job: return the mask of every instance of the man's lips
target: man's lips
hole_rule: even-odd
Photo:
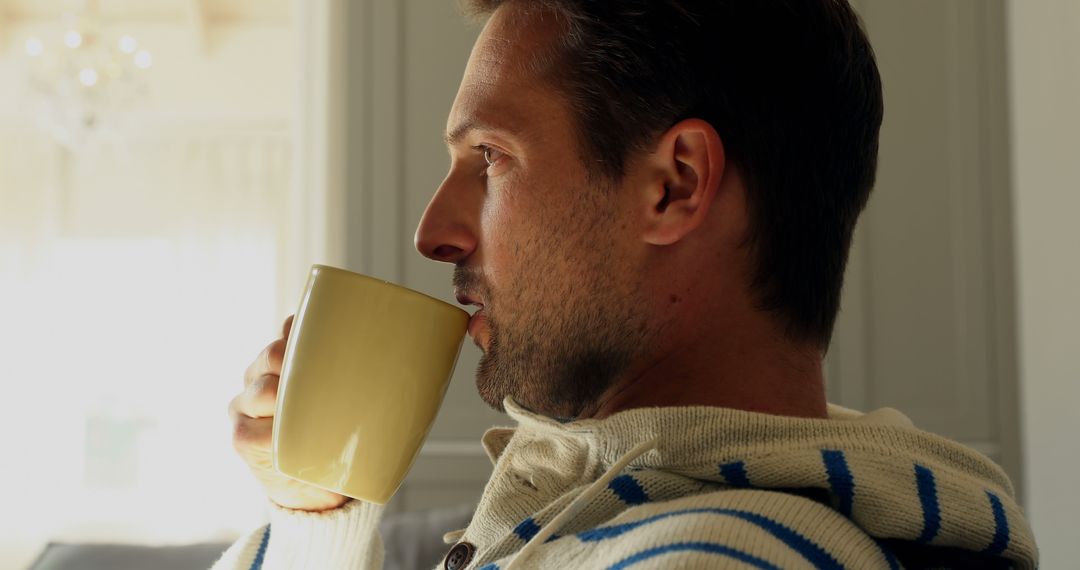
[[[455,296],[458,303],[465,306],[474,305],[483,308],[484,305],[481,298],[471,293],[465,292],[456,292]]]
[[[477,336],[482,330],[487,328],[487,319],[482,307],[471,316],[468,322],[468,334],[473,337],[473,339],[479,342]]]
[[[459,303],[466,306],[473,305],[479,308],[470,318],[468,322],[468,334],[472,337],[474,341],[481,349],[485,349],[487,326],[487,319],[484,313],[484,305],[481,299],[469,293],[463,292],[458,292],[455,296]],[[482,341],[481,337],[485,337]]]

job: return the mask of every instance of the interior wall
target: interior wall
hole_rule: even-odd
[[[1018,439],[1012,280],[1013,268],[1009,202],[1008,112],[1006,98],[1003,0],[859,0],[857,6],[875,50],[883,84],[885,108],[876,185],[857,229],[846,275],[841,310],[827,361],[827,393],[831,402],[866,411],[887,405],[905,412],[919,428],[954,439],[986,455],[1004,468],[1015,485],[1023,480]]]
[[[1014,179],[1014,209],[1017,245],[1017,275],[1024,446],[1027,471],[1027,505],[1041,552],[1044,568],[1074,567],[1080,554],[1076,513],[1080,511],[1080,496],[1075,489],[1074,477],[1080,469],[1080,417],[1075,410],[1080,398],[1080,363],[1075,356],[1080,346],[1076,323],[1080,323],[1080,226],[1076,218],[1080,208],[1080,165],[1077,138],[1080,129],[1080,17],[1080,4],[1072,0],[1011,0],[1009,17]]]

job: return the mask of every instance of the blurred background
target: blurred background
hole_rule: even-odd
[[[440,135],[477,27],[464,21],[452,0],[0,0],[0,493],[0,568],[27,569],[49,543],[117,543],[156,546],[226,542],[266,521],[265,501],[231,447],[227,403],[242,387],[242,372],[295,309],[311,263],[328,263],[389,279],[452,301],[448,268],[423,259],[411,247],[415,224],[448,165]],[[1080,499],[1070,483],[1080,468],[1080,363],[1080,299],[1080,154],[1075,136],[1080,130],[1080,3],[1067,0],[855,0],[877,51],[887,93],[879,182],[857,232],[839,326],[827,363],[830,400],[857,408],[899,407],[921,426],[978,448],[1008,470],[1034,525],[1046,568],[1069,568],[1080,555],[1075,518]],[[478,497],[491,466],[477,440],[487,426],[509,423],[478,400],[471,378],[479,353],[467,342],[454,380],[429,441],[389,511],[396,515],[467,505]]]

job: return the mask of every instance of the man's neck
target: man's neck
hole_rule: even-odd
[[[785,416],[822,418],[827,416],[821,351],[798,346],[768,330],[753,331],[753,326],[741,328],[738,337],[721,331],[697,336],[694,342],[684,343],[646,363],[636,371],[632,370],[602,397],[596,409],[587,416],[600,419],[622,410],[643,407],[692,406],[717,406]]]

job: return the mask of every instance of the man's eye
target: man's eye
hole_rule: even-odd
[[[489,167],[494,165],[503,155],[503,153],[491,147],[485,145],[481,145],[477,147],[482,153],[484,160]]]

